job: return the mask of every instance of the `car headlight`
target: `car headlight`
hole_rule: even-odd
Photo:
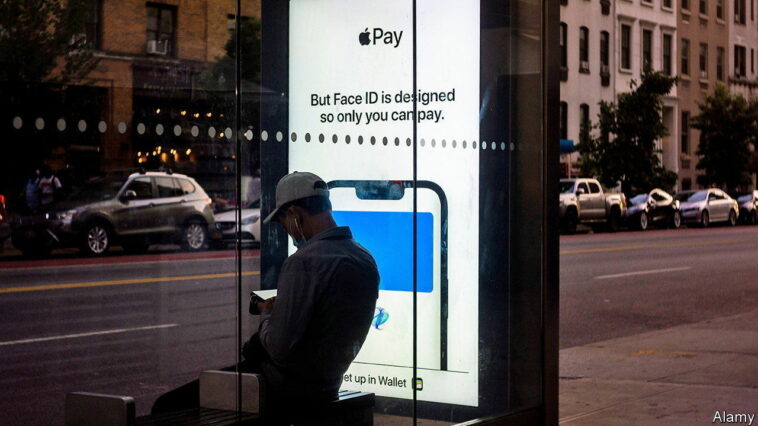
[[[77,210],[74,209],[63,212],[59,212],[55,214],[55,219],[60,221],[64,223],[65,224],[70,224],[77,213]]]
[[[258,220],[259,218],[259,216],[257,215],[253,215],[242,220],[241,223],[244,225],[248,225],[252,224]]]

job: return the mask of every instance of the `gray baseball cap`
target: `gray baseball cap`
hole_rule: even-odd
[[[321,196],[329,199],[329,191],[326,183],[318,176],[312,173],[295,171],[281,178],[278,183],[276,189],[276,208],[264,219],[264,223],[267,223],[274,219],[280,212],[281,208],[288,203],[301,199],[316,196]]]

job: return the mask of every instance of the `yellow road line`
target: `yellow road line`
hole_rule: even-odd
[[[690,242],[682,243],[658,244],[634,245],[624,246],[586,249],[566,250],[560,251],[560,255],[578,254],[597,253],[623,251],[647,249],[652,248],[670,248],[693,247],[728,244],[743,242],[754,242],[758,240],[751,238],[745,238],[741,239],[737,239],[712,241]]]
[[[14,293],[38,291],[58,290],[80,288],[138,284],[157,283],[196,280],[236,277],[236,273],[222,273],[220,274],[213,274],[174,276],[119,280],[105,281],[97,281],[77,283],[56,284],[32,286],[27,286],[4,288],[0,289],[0,294],[7,293]],[[260,271],[251,271],[249,272],[243,272],[242,276],[260,275]]]

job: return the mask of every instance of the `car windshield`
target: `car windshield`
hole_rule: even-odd
[[[704,201],[707,197],[707,191],[697,191],[693,192],[684,192],[676,194],[675,199],[679,201],[686,202],[693,202]]]
[[[573,193],[574,183],[573,181],[562,181],[561,184],[560,192],[563,193]]]
[[[125,181],[125,177],[97,177],[90,180],[81,185],[74,188],[68,199],[70,201],[100,201],[114,198]]]
[[[648,194],[639,194],[629,199],[630,204],[635,205],[641,204],[647,201]]]

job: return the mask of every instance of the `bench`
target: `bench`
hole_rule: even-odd
[[[184,411],[137,417],[134,399],[128,396],[108,395],[83,392],[74,392],[66,395],[65,414],[65,426],[100,426],[104,425],[125,426],[212,425],[216,426],[235,425],[266,425],[259,415],[265,387],[260,375],[254,374],[242,374],[242,411],[236,411],[238,378],[237,373],[211,370],[200,374],[200,408]],[[304,424],[373,426],[373,418],[374,394],[354,391],[340,391],[337,399],[312,412],[297,413],[297,407],[293,407],[294,419],[288,419],[287,424]]]

